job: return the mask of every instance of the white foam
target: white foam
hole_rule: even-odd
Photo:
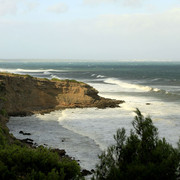
[[[104,81],[105,83],[116,84],[121,87],[127,89],[132,89],[137,91],[144,92],[152,91],[157,92],[161,91],[160,89],[151,87],[150,86],[146,86],[134,84],[128,83],[124,81],[119,80],[119,79],[112,78],[108,78]]]
[[[129,129],[128,127],[130,127],[129,124],[130,123],[132,119],[130,118],[128,122],[127,118],[128,119],[126,112],[125,114],[121,113],[121,109],[118,108],[114,109],[109,109],[101,110],[93,108],[89,108],[91,109],[70,109],[64,110],[61,117],[59,117],[59,122],[63,127],[68,129],[83,136],[89,137],[91,139],[95,141],[98,146],[103,150],[107,148],[107,146],[114,143],[113,136],[113,135],[116,131],[118,127],[120,128],[122,124],[119,122],[124,119],[126,119],[127,120],[122,123]],[[111,119],[109,116],[111,113]]]
[[[62,78],[59,78],[59,77],[55,75],[51,75],[52,80],[53,78],[61,80],[60,79]]]
[[[97,78],[104,78],[106,76],[101,75],[97,75]]]
[[[121,87],[120,87],[116,84],[105,84],[99,83],[97,82],[102,80],[96,80],[97,83],[92,82],[94,83],[89,82],[88,84],[95,88],[96,89],[101,93],[103,92],[107,92],[111,93],[121,91],[122,90]]]
[[[15,73],[29,73],[27,72],[32,73],[38,73],[38,72],[42,73],[57,72],[63,72],[66,70],[62,70],[48,69],[35,69],[37,70],[31,69],[19,69],[21,68],[15,69],[8,69],[0,68],[0,72],[4,72]]]

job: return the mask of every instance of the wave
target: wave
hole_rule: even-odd
[[[106,83],[113,84],[115,84],[121,87],[128,89],[132,89],[139,90],[143,92],[160,92],[164,94],[170,94],[169,92],[158,88],[152,88],[154,87],[140,85],[128,83],[114,78],[109,78],[103,81]]]
[[[162,78],[154,78],[156,79],[152,79],[151,82],[162,81]]]
[[[107,77],[103,75],[93,74],[90,76],[98,78],[102,78]]]
[[[15,69],[8,69],[0,68],[0,72],[4,72],[15,73],[42,73],[47,74],[51,72],[63,72],[66,70],[62,70],[48,69],[19,69],[21,68]]]
[[[176,82],[177,80],[178,79],[174,79],[162,78],[154,78],[156,79],[152,79],[151,82],[163,82],[161,81],[170,82],[171,81]]]
[[[101,75],[97,75],[97,78],[104,78],[106,76]]]
[[[80,127],[76,125],[77,123],[78,125],[80,120],[81,126],[82,126],[86,124],[87,127],[87,125],[91,126],[91,123],[85,122],[88,117],[89,117],[88,110],[88,109],[75,109],[77,115],[78,113],[78,117],[72,115],[72,111],[70,110],[64,110],[61,112],[61,116],[58,119],[59,124],[64,128],[69,130],[84,137],[88,137],[90,140],[94,141],[95,144],[102,150],[106,149],[107,148],[105,144],[104,144],[99,141],[98,141],[96,133],[92,133],[91,131],[86,131],[82,130],[85,128],[78,128]],[[83,114],[84,114],[84,110],[86,111],[86,114],[87,118],[84,118],[84,115],[82,120],[82,113]],[[94,112],[95,108],[93,108],[89,110]],[[98,114],[94,115],[97,116]],[[83,119],[84,119],[86,120],[83,121]],[[74,124],[75,123],[72,122],[77,122]]]
[[[60,81],[61,77],[60,79],[59,77],[55,75],[51,75],[51,79],[56,78],[54,79],[59,79]]]

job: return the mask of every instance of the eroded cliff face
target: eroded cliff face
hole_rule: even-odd
[[[92,87],[84,83],[68,80],[56,81],[44,79],[36,78],[24,75],[8,74],[4,73],[0,73],[0,96],[3,100],[3,108],[5,108],[9,115],[25,115],[40,112],[40,113],[44,112],[63,108],[84,107],[97,107],[101,108],[110,107],[117,107],[122,101],[113,100],[104,98],[98,96],[98,91]]]

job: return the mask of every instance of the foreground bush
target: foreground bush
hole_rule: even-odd
[[[180,142],[177,149],[168,144],[165,139],[159,139],[158,134],[157,128],[153,125],[152,121],[150,117],[145,118],[137,108],[135,118],[132,124],[135,131],[131,130],[129,138],[127,136],[124,128],[118,130],[116,135],[114,137],[116,144],[111,146],[99,156],[101,162],[97,165],[95,174],[93,179],[104,180],[153,180],[172,180],[177,179],[180,174],[180,168],[179,170],[180,160]]]
[[[22,147],[15,145],[7,146],[9,145],[5,146],[0,146],[0,179],[6,179],[10,180],[15,179],[29,179],[46,180],[46,179],[50,180],[54,180],[59,179],[59,180],[70,179],[79,179],[80,172],[80,168],[76,162],[68,159],[61,159],[58,155],[43,147],[42,147],[35,149],[30,148],[26,147]]]

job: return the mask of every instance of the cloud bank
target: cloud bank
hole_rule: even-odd
[[[29,12],[36,8],[39,5],[38,2],[34,1],[28,2],[30,1],[24,0],[0,0],[0,16],[9,15],[7,14],[13,15],[17,14],[19,10],[20,11],[25,12]]]
[[[48,22],[35,23],[0,22],[0,50],[1,58],[32,58],[77,59],[149,59],[147,60],[156,59],[176,59],[180,58],[179,54],[180,40],[179,31],[180,33],[180,8],[175,8],[165,12],[153,14],[126,14],[122,15],[112,14],[106,14],[93,18],[70,21]]]

